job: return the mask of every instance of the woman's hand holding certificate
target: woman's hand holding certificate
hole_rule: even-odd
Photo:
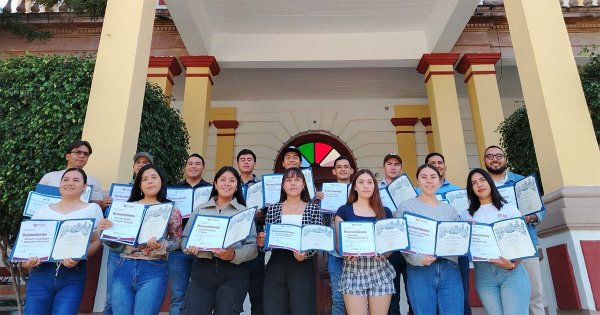
[[[393,251],[406,249],[409,246],[407,232],[406,223],[403,218],[382,219],[375,223],[369,222],[355,222],[342,221],[340,224],[340,250],[342,256],[373,256],[382,255]]]
[[[334,251],[334,231],[330,227],[318,225],[308,225],[300,226],[288,224],[268,224],[265,233],[266,234],[265,247],[273,249],[287,249],[299,254],[309,250],[320,250],[330,252]],[[297,259],[301,256],[296,256]]]
[[[196,215],[193,218],[191,231],[183,248],[188,252],[195,255],[200,251],[215,251],[216,255],[220,255],[220,250],[226,249],[232,245],[245,239],[250,233],[253,226],[254,218],[257,208],[251,208],[240,212],[230,217],[218,216]]]

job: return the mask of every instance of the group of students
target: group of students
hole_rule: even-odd
[[[501,148],[493,146],[484,151],[486,170],[476,168],[469,173],[465,183],[469,202],[468,214],[461,215],[450,205],[442,202],[435,196],[443,190],[459,189],[445,179],[445,158],[439,153],[430,153],[415,173],[420,195],[400,204],[397,209],[384,208],[378,191],[402,174],[402,160],[396,153],[386,155],[383,162],[385,178],[379,185],[374,174],[368,169],[356,170],[349,158],[341,156],[336,159],[332,171],[337,181],[351,184],[347,204],[341,206],[335,215],[322,215],[317,201],[325,197],[323,192],[317,192],[315,200],[310,198],[306,181],[300,167],[303,156],[296,147],[288,147],[282,150],[284,171],[279,202],[269,205],[257,213],[254,227],[246,238],[222,250],[204,251],[194,247],[181,248],[192,229],[176,208],[172,213],[164,237],[159,240],[151,239],[146,245],[134,246],[103,242],[110,249],[107,267],[107,302],[105,314],[158,314],[167,290],[167,283],[171,284],[170,314],[238,314],[242,312],[245,298],[249,293],[253,314],[316,314],[315,273],[315,251],[299,252],[273,248],[265,268],[265,239],[264,224],[283,223],[299,225],[312,224],[329,224],[335,228],[343,221],[375,221],[402,215],[406,211],[441,221],[472,220],[486,224],[522,215],[517,208],[503,199],[495,186],[520,179],[506,170],[506,158]],[[462,257],[435,257],[395,252],[375,257],[340,257],[335,252],[329,255],[328,269],[331,276],[332,314],[399,314],[399,275],[403,275],[411,314],[469,314],[468,297],[468,259],[465,272],[460,266]],[[112,222],[103,218],[102,209],[111,205],[111,198],[101,195],[100,183],[82,170],[92,152],[90,144],[84,141],[76,141],[68,146],[65,155],[67,166],[66,170],[48,173],[40,182],[59,187],[62,201],[39,210],[32,218],[60,220],[75,218],[96,218],[96,232],[91,239],[87,255],[92,255],[102,247],[97,233],[111,227]],[[21,266],[31,269],[26,293],[25,314],[76,314],[85,283],[86,262],[67,259],[58,264],[42,263],[39,258],[33,257]],[[218,169],[211,184],[203,180],[204,160],[199,154],[190,154],[184,167],[185,179],[176,186],[192,188],[213,185],[209,201],[195,207],[190,217],[192,223],[196,215],[231,216],[246,209],[242,187],[260,183],[253,173],[257,155],[245,148],[237,154],[237,170],[229,165]],[[541,280],[538,261],[536,280],[520,261],[510,261],[501,257],[487,262],[474,262],[476,290],[488,314],[528,314],[530,310],[530,296]],[[149,154],[142,151],[134,156],[133,169],[135,176],[129,201],[147,205],[168,202],[166,179]],[[89,183],[93,184],[92,203],[81,202],[79,197]],[[535,238],[535,224],[543,218],[542,213],[524,217]]]

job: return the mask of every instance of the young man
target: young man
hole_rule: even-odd
[[[63,175],[66,169],[73,168],[78,168],[83,169],[87,163],[89,158],[92,153],[92,149],[90,143],[86,141],[78,140],[67,145],[64,156],[67,163],[66,168],[62,170],[50,172],[44,175],[41,179],[39,183],[45,185],[59,187],[62,175]],[[92,186],[92,191],[90,201],[98,204],[104,210],[110,203],[109,198],[104,198],[99,180],[88,174],[87,177],[88,177],[87,181],[88,185]]]
[[[444,156],[441,154],[436,152],[432,152],[426,156],[425,163],[433,166],[437,168],[440,174],[441,185],[438,189],[437,194],[442,194],[449,191],[457,190],[461,189],[461,188],[449,182],[445,177],[445,173],[447,169]],[[464,314],[471,314],[471,310],[469,300],[469,263],[468,257],[464,256],[458,256],[458,263],[463,285],[464,295]]]
[[[171,297],[169,309],[169,314],[180,314],[185,305],[185,293],[189,284],[192,265],[196,258],[194,255],[186,255],[180,248],[169,252],[168,258],[168,273],[171,284]],[[201,178],[205,167],[205,163],[203,157],[197,153],[193,153],[188,158],[184,167],[184,173],[185,179],[181,182],[175,185],[175,187],[190,188],[194,188],[212,185]],[[185,227],[188,219],[182,219],[182,226]]]
[[[394,268],[396,275],[394,279],[394,284],[396,293],[392,295],[388,315],[400,315],[400,280],[399,280],[401,273],[404,281],[405,292],[407,292],[407,264],[405,259],[400,252],[394,252],[388,259]],[[394,153],[390,153],[385,156],[383,162],[384,178],[379,185],[379,188],[385,188],[394,180],[402,174],[402,160],[398,154]],[[412,314],[412,309],[410,305],[410,301],[407,297],[407,303],[409,306],[408,314]],[[393,211],[397,209],[389,209]]]
[[[335,253],[330,253],[328,257],[328,270],[330,277],[332,296],[332,315],[345,315],[345,307],[343,298],[343,294],[339,290],[339,281],[343,270],[343,261],[342,257]],[[331,171],[336,178],[336,182],[350,184],[353,175],[355,171],[354,167],[352,166],[348,157],[340,156],[334,161],[334,167]],[[330,222],[331,227],[334,228],[334,215],[324,215],[325,219],[325,222]]]
[[[107,275],[106,298],[106,302],[103,314],[106,315],[112,315],[113,313],[112,309],[111,294],[111,287],[114,271],[119,260],[122,249],[121,247],[117,248],[112,248],[107,245],[109,255],[107,262]],[[133,178],[129,184],[133,184],[137,175],[138,171],[145,165],[153,163],[153,157],[149,153],[145,152],[139,152],[134,155],[133,160]],[[112,202],[112,198],[108,197],[108,207]]]
[[[484,151],[484,156],[485,166],[497,186],[509,185],[513,185],[519,180],[525,177],[511,172],[507,170],[507,161],[505,153],[500,147],[492,145]],[[532,315],[545,314],[543,298],[542,283],[539,258],[522,259],[522,263],[526,269],[530,279],[531,285],[531,290],[529,312]],[[542,212],[525,216],[528,230],[536,246],[538,244],[537,232],[536,227],[542,220],[546,213],[545,208]]]
[[[254,259],[246,263],[249,270],[250,278],[248,290],[251,306],[251,315],[259,315],[263,314],[263,290],[265,271],[265,252],[261,251],[258,251],[258,256]],[[245,189],[255,184],[259,184],[260,181],[253,172],[256,164],[256,156],[254,152],[248,149],[242,149],[237,156],[237,165],[242,181],[242,187]],[[256,225],[257,233],[262,231],[263,227],[257,220]]]
[[[284,156],[282,163],[282,166],[286,169],[294,167],[299,168],[301,164],[302,160],[300,150],[293,146],[288,146],[290,147],[285,148],[282,153]]]

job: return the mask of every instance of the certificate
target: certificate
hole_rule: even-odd
[[[267,224],[266,231],[265,247],[273,249],[285,249],[300,253],[309,250],[319,250],[329,252],[334,252],[334,230],[330,227],[319,225],[308,225],[300,226],[288,224]]]
[[[397,210],[397,206],[395,205],[393,200],[391,196],[386,188],[383,188],[379,189],[380,196],[383,206],[388,208],[394,214]]]
[[[316,195],[316,190],[313,178],[312,168],[302,168],[301,170],[305,178],[305,182],[309,193],[310,199],[314,199]]]
[[[40,184],[37,184],[35,188],[35,192],[41,193],[41,194],[53,196],[60,197],[60,188],[56,186],[52,186]],[[93,185],[87,185],[86,189],[84,191],[81,195],[80,197],[81,201],[85,202],[89,202],[91,197],[91,194],[93,189]]]
[[[57,203],[61,200],[60,196],[45,195],[37,192],[29,192],[23,215],[27,217],[31,217],[40,209],[47,205]]]
[[[260,183],[256,183],[250,186],[249,186],[245,192],[245,196],[246,206],[249,207],[256,207],[260,209],[264,207],[262,184]]]
[[[517,206],[523,215],[527,215],[538,212],[543,210],[544,206],[542,202],[535,178],[532,176],[528,176],[523,179],[516,182],[514,187],[516,196]]]
[[[262,176],[262,182],[263,198],[265,206],[268,206],[276,203],[280,201],[282,184],[283,174],[267,174]]]
[[[21,223],[20,229],[10,257],[10,261],[15,262],[24,261],[28,261],[30,257],[37,257],[42,261],[49,261],[56,233],[60,223],[59,221],[45,220],[26,220]]]
[[[497,187],[500,194],[506,201],[508,203],[513,205],[517,207],[516,195],[514,190],[514,186],[510,185],[506,185],[508,186],[503,186]]]
[[[157,241],[161,240],[165,234],[172,211],[174,207],[173,203],[165,203],[161,204],[147,206],[144,215],[137,239],[137,245],[146,244],[151,238],[155,237]]]
[[[405,251],[412,254],[430,255],[434,257],[435,253],[436,241],[437,221],[433,220],[417,215],[409,213],[404,213],[408,228],[408,232],[410,243],[410,250]]]
[[[50,261],[61,261],[67,258],[70,258],[74,260],[82,260],[87,258],[87,251],[92,233],[95,219],[91,218],[89,219],[79,219],[62,221],[58,230],[52,252]]]
[[[113,183],[111,186],[109,194],[113,201],[123,201],[125,202],[129,200],[133,186],[128,184],[121,184]]]
[[[491,259],[498,259],[501,255],[493,230],[492,226],[486,224],[476,223],[472,225],[472,234],[470,244],[470,255],[472,261],[487,261]]]
[[[170,201],[174,202],[176,206],[180,211],[183,218],[188,218],[193,211],[194,201],[194,190],[190,188],[185,188],[167,187],[167,197]]]
[[[395,205],[399,206],[403,201],[411,199],[417,197],[416,191],[412,185],[406,174],[402,174],[402,175],[393,181],[386,187],[395,204]]]
[[[144,214],[145,206],[142,204],[116,201],[111,204],[107,218],[112,222],[112,227],[101,232],[100,239],[129,245],[134,245],[137,238]]]
[[[468,214],[469,203],[466,190],[459,190],[449,191],[444,194],[444,199],[448,201],[448,203],[454,207],[461,218],[464,219],[468,218],[467,212]]]
[[[437,229],[436,246],[435,256],[441,257],[448,256],[463,256],[468,254],[469,250],[471,231],[471,224],[468,222],[455,222],[443,221],[438,223]]]
[[[334,214],[337,212],[338,208],[347,203],[348,197],[348,192],[349,186],[345,183],[323,183],[322,187],[322,191],[325,197],[320,201],[321,205],[321,212],[328,214]]]
[[[206,251],[224,249],[236,243],[245,239],[250,233],[253,226],[254,216],[257,210],[256,208],[251,208],[240,212],[230,217],[220,216],[196,215],[193,218],[191,229],[184,248],[195,247]]]
[[[198,205],[206,202],[209,200],[212,190],[213,186],[212,185],[210,186],[198,187],[194,189],[193,198],[193,206],[192,211]]]
[[[373,230],[374,230],[372,222],[364,222],[342,221],[339,225],[339,231],[340,253],[343,256],[376,256],[376,250]]]
[[[530,235],[527,229],[525,221],[521,218],[516,218],[499,221],[494,223],[492,226],[502,257],[511,260],[523,259],[538,256],[537,252]]]
[[[404,218],[392,218],[390,219],[385,219],[377,221],[374,225],[375,241],[376,253],[382,254],[393,251],[404,250],[408,248],[409,242],[406,222]]]

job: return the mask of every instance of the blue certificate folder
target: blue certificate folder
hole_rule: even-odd
[[[545,209],[545,206],[541,198],[538,186],[534,174],[532,174],[517,181],[513,184],[509,184],[497,187],[500,192],[510,192],[510,196],[502,195],[509,203],[514,203],[519,210],[524,216],[527,215],[539,212]]]
[[[407,231],[406,219],[402,218],[389,218],[375,221],[377,222],[365,221],[343,221],[339,223],[338,236],[340,254],[343,256],[372,256],[381,255],[395,251],[408,250],[410,245],[410,240]]]
[[[334,231],[331,227],[319,225],[305,225],[301,226],[290,224],[267,224],[265,229],[266,235],[265,244],[265,248],[276,249],[284,249],[296,252],[304,252],[310,250],[317,250],[331,253],[335,251],[335,244]]]
[[[82,255],[74,257],[67,257],[76,260],[83,260],[87,259],[87,253],[95,221],[94,217],[84,219],[54,220],[32,219],[23,221],[9,258],[10,262],[19,262],[28,261],[30,257],[37,257],[43,262],[51,262],[62,261],[63,259],[57,258],[60,253],[54,251],[56,247],[72,246],[72,242],[69,242],[63,246],[59,242],[63,242],[63,237],[70,233],[80,235],[82,241],[85,241],[85,248],[77,248],[71,252],[80,252]],[[54,229],[47,231],[42,231],[36,228],[38,224],[43,224],[45,223],[55,223]],[[41,254],[35,255],[43,252],[49,253],[47,255]]]
[[[195,214],[189,224],[191,223],[191,229],[181,249],[185,249],[191,246],[197,247],[203,250],[212,250],[225,249],[238,242],[245,240],[251,233],[255,227],[254,222],[254,218],[257,211],[257,207],[252,207],[237,213],[229,217],[225,216],[207,215]]]
[[[41,194],[45,195],[61,197],[59,187],[40,184],[36,184],[35,190],[34,191]],[[91,192],[93,189],[93,185],[88,185],[88,189],[90,193],[86,200],[81,200],[85,202],[90,202]],[[85,192],[81,195],[83,196],[86,192],[84,191]]]
[[[530,258],[540,256],[531,236],[527,229],[527,224],[522,217],[518,217],[495,222],[491,224],[475,223],[473,225],[474,227],[490,227],[494,239],[488,241],[495,241],[496,249],[500,256],[512,261]],[[470,245],[473,251],[468,254],[472,261],[485,261],[491,257],[479,257],[474,245]],[[470,242],[472,243],[482,236],[473,232]],[[491,252],[489,250],[484,249],[484,252]],[[491,243],[489,246],[493,246]]]
[[[465,256],[469,254],[469,249],[472,230],[470,222],[460,221],[437,221],[421,215],[408,212],[404,212],[404,217],[407,223],[410,243],[410,250],[405,251],[408,253],[431,255],[436,257],[459,256]]]
[[[165,203],[150,205],[143,205],[143,212],[141,216],[141,222],[139,226],[135,226],[129,227],[133,230],[136,230],[135,236],[132,235],[127,237],[117,237],[110,235],[111,233],[110,229],[105,230],[100,233],[100,239],[104,241],[119,243],[132,246],[137,246],[146,244],[148,242],[138,242],[138,238],[140,237],[140,232],[142,232],[142,228],[147,219],[146,217],[148,208],[159,205],[169,205],[168,212],[159,214],[166,220],[166,224],[161,229],[163,233],[156,233],[156,235],[160,235],[160,237],[157,237],[157,242],[164,239],[165,234],[171,214],[174,208],[174,202],[168,202],[170,203]],[[113,207],[117,207],[123,204],[129,204],[137,206],[141,205],[137,203],[119,202],[113,202],[109,208],[107,212],[107,219],[111,219],[111,212],[113,211]],[[156,214],[152,214],[153,216]],[[113,225],[115,224],[113,221]]]

